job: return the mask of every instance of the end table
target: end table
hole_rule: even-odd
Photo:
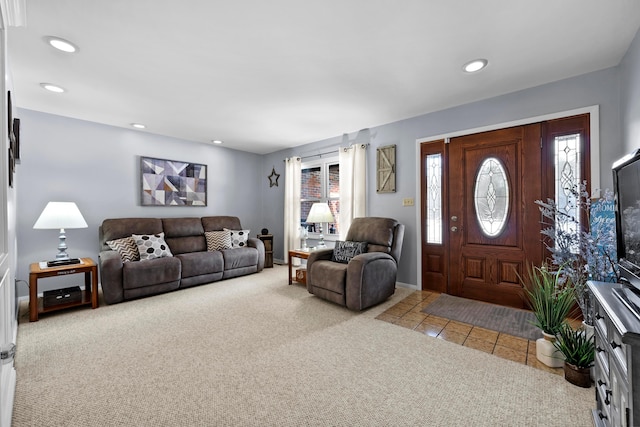
[[[93,309],[98,308],[98,273],[97,264],[90,258],[81,258],[81,263],[55,267],[49,267],[43,266],[39,263],[32,263],[30,266],[29,281],[29,318],[31,322],[38,321],[39,314],[78,306],[91,305]],[[82,291],[82,297],[80,301],[65,303],[48,307],[44,307],[42,298],[38,298],[38,280],[42,278],[75,274],[84,273],[85,290]]]

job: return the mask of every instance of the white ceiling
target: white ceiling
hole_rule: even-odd
[[[605,68],[618,65],[640,26],[640,0],[314,0],[26,0],[26,27],[10,28],[8,43],[14,103],[19,107],[122,127],[136,121],[147,125],[147,132],[207,143],[214,139],[223,139],[225,147],[263,154],[367,128]],[[65,38],[80,47],[76,54],[59,52],[47,45],[43,37],[53,35]],[[489,67],[475,75],[461,71],[464,62],[481,57],[489,59]],[[54,83],[68,89],[65,94],[54,94],[39,87],[42,82]]]

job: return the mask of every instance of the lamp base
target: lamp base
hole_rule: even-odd
[[[58,260],[48,261],[47,264],[48,267],[55,267],[67,265],[78,264],[81,262],[80,259],[76,258],[68,258],[70,259]]]

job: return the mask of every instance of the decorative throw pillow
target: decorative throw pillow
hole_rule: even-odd
[[[368,244],[365,242],[341,241],[336,241],[333,252],[332,257],[332,261],[342,263],[347,263],[354,257],[359,254],[366,253]]]
[[[164,232],[152,235],[139,235],[133,234],[132,236],[137,246],[141,260],[147,260],[164,257],[169,257],[173,256],[168,245],[167,244],[164,239]]]
[[[231,235],[230,231],[209,231],[205,232],[205,236],[207,244],[207,251],[216,251],[226,249],[228,249],[232,247]]]
[[[250,230],[230,230],[225,228],[224,230],[230,232],[231,240],[231,247],[233,248],[246,247],[249,236]]]
[[[106,242],[109,247],[110,248],[115,251],[118,252],[121,257],[123,262],[127,262],[136,261],[140,260],[140,256],[137,245],[132,237],[124,237],[124,238],[108,241]]]

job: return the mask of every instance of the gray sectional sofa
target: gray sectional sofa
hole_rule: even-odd
[[[256,238],[249,238],[243,246],[216,250],[208,250],[208,239],[213,233],[209,233],[205,238],[205,232],[213,232],[227,230],[242,230],[239,218],[231,216],[211,216],[209,217],[167,218],[133,218],[105,219],[99,229],[99,239],[100,247],[99,264],[102,290],[105,303],[111,304],[229,278],[260,272],[264,268],[265,251],[263,242]],[[133,235],[159,235],[164,232],[164,240],[170,252],[170,256],[161,255],[152,259],[126,261],[126,251],[113,250],[110,246],[119,240],[126,241]]]

